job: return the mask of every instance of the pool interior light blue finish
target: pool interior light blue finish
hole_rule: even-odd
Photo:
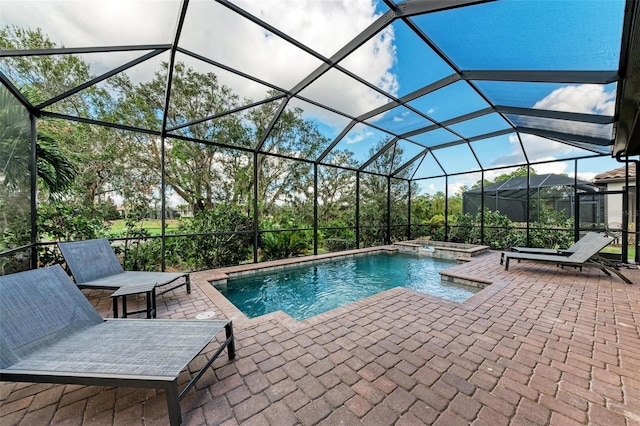
[[[457,284],[442,282],[439,272],[455,265],[454,261],[413,256],[404,254],[375,254],[370,255],[346,258],[308,265],[229,279],[226,286],[219,289],[232,303],[246,315],[251,318],[281,310],[297,320],[302,320],[361,299],[398,286],[408,288],[452,301],[462,302],[482,289]]]

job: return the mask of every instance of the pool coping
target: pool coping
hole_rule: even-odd
[[[270,261],[218,268],[211,270],[212,277],[208,279],[214,286],[224,284],[228,278],[239,277],[259,273],[280,270],[290,267],[320,263],[333,258],[346,258],[371,254],[377,252],[399,252],[398,248],[392,245],[380,246],[336,252],[282,259]]]
[[[503,286],[496,286],[492,281],[457,273],[453,271],[458,265],[440,272],[441,278],[447,282],[483,288],[479,292],[462,302],[456,302],[403,287],[395,287],[339,307],[299,321],[280,310],[253,318],[249,318],[226,298],[216,287],[225,284],[228,278],[279,270],[287,268],[324,262],[336,258],[346,258],[384,252],[390,253],[401,252],[396,245],[387,245],[293,258],[219,268],[190,273],[192,278],[208,284],[201,286],[209,298],[218,308],[225,317],[233,321],[238,326],[249,326],[266,321],[275,320],[291,331],[313,326],[326,320],[368,305],[378,300],[383,300],[399,292],[405,291],[427,297],[432,298],[442,304],[450,304],[452,308],[472,309],[481,304],[500,290]],[[473,258],[463,257],[455,260],[461,263],[470,263],[484,255],[480,255]]]
[[[414,252],[419,255],[426,255],[436,257],[442,257],[441,255],[437,255],[437,253],[453,253],[443,257],[447,259],[466,258],[474,257],[487,252],[490,250],[490,246],[474,244],[456,243],[441,241],[422,239],[413,239],[415,240],[402,241],[394,243],[401,251]],[[436,255],[432,255],[430,251],[424,249],[424,245],[433,245]]]

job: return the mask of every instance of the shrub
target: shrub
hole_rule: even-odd
[[[324,229],[319,232],[319,239],[326,250],[332,252],[348,250],[356,248],[356,236],[355,229],[349,227],[349,226],[346,222],[339,220],[329,222],[328,227],[337,229]]]
[[[452,224],[450,228],[449,235],[449,240],[453,242],[468,243],[472,243],[472,232],[474,225],[474,217],[468,214],[458,213],[452,217]]]
[[[485,208],[484,215],[484,244],[488,245],[492,248],[497,249],[504,249],[509,248],[512,244],[512,233],[513,223],[505,216],[500,214],[499,211],[490,211]],[[477,244],[481,241],[480,229],[480,223],[478,223],[474,228],[474,239]]]
[[[304,231],[280,231],[278,232],[263,232],[261,240],[262,260],[273,260],[303,255],[307,252],[309,245]]]
[[[101,238],[107,236],[108,227],[105,223],[100,212],[91,208],[71,205],[61,201],[55,201],[38,207],[37,223],[38,237],[39,241],[51,240],[56,241],[69,241]],[[55,245],[39,247],[38,262],[40,266],[44,266],[64,262],[63,258]]]
[[[498,211],[491,211],[485,208],[484,217],[484,239],[481,238],[481,215],[479,214],[474,217],[468,214],[458,214],[453,217],[450,229],[449,240],[455,242],[478,244],[483,243],[495,249],[505,249],[518,245],[527,245],[525,230],[518,227],[505,216]],[[546,209],[540,211],[540,222],[531,222],[530,227],[530,241],[528,245],[535,247],[569,247],[573,241],[573,219],[566,219],[564,212]]]
[[[349,250],[356,248],[355,236],[354,234],[354,238],[350,239],[336,238],[324,238],[324,246],[327,251],[331,252],[335,252]]]
[[[211,209],[199,212],[194,218],[183,218],[178,229],[180,233],[191,234],[203,234],[185,238],[175,238],[176,242],[170,246],[175,258],[180,254],[180,261],[186,263],[189,267],[197,269],[206,269],[240,264],[248,259],[253,250],[253,242],[251,233],[231,234],[231,232],[245,232],[253,230],[253,220],[242,210],[232,206],[218,205]]]

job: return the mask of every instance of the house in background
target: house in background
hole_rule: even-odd
[[[605,199],[606,207],[606,225],[611,229],[621,229],[623,221],[623,194],[626,189],[628,196],[629,230],[635,230],[636,206],[636,167],[635,163],[629,163],[629,188],[625,187],[626,183],[625,174],[626,170],[625,166],[601,173],[594,177],[594,184],[600,185],[606,187],[606,192],[613,191],[618,193],[608,194]]]

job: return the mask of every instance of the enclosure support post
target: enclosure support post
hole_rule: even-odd
[[[257,151],[254,151],[253,156],[253,262],[256,263],[258,262],[258,253],[259,233],[258,220],[259,222],[258,205],[258,155]]]
[[[387,175],[387,196],[386,229],[386,233],[385,244],[391,244],[391,178]]]
[[[577,176],[578,172],[578,163],[577,158],[574,162],[574,242],[577,242],[580,238],[580,201],[578,193],[578,180]]]
[[[30,169],[30,211],[31,233],[30,268],[34,270],[37,266],[37,252],[36,248],[37,236],[37,202],[36,198],[37,194],[37,120],[34,114],[30,113],[30,144],[31,148]]]
[[[166,248],[165,239],[165,230],[166,220],[165,216],[166,206],[166,192],[165,169],[165,160],[166,162],[165,153],[165,143],[166,139],[163,133],[161,137],[161,206],[161,270],[165,271],[166,267],[165,246]]]
[[[635,178],[635,199],[634,226],[634,232],[635,256],[634,260],[636,264],[640,263],[640,250],[638,250],[640,247],[640,239],[639,241],[640,233],[640,175],[639,171],[640,165],[640,161],[635,161],[635,171],[636,169]]]
[[[165,227],[166,223],[165,216],[166,202],[165,157],[165,143],[167,132],[168,117],[174,68],[176,59],[177,48],[187,11],[189,0],[182,0],[181,7],[175,30],[168,63],[166,84],[165,88],[161,132],[161,207],[162,211],[161,220],[161,270],[165,271],[166,263],[165,248]]]
[[[537,218],[539,223],[541,217],[540,215],[541,199],[540,195],[541,191],[539,186],[537,189]]]
[[[408,203],[407,216],[408,220],[407,227],[407,239],[411,241],[411,181],[408,181]]]
[[[313,236],[314,244],[314,255],[318,255],[318,164],[314,162],[314,208],[313,212],[314,222],[313,226],[314,238]]]
[[[482,170],[481,173],[481,203],[480,210],[481,208],[480,217],[481,222],[480,227],[480,243],[484,245],[484,232],[485,226],[484,219],[485,221],[484,210],[484,170]],[[469,244],[472,241],[468,241]]]
[[[573,192],[571,196],[573,197],[573,201],[570,204],[570,217],[573,217],[575,220],[575,200],[577,200],[577,188],[576,190],[577,184],[578,164],[577,160],[578,159],[574,160],[574,179]]]
[[[356,229],[355,230],[356,248],[359,249],[360,247],[360,173],[358,170],[356,173],[356,189],[355,198],[356,196],[355,225]]]
[[[627,157],[627,161],[625,163],[625,188],[623,192],[623,206],[622,210],[623,214],[622,219],[622,263],[628,263],[628,239],[629,217],[629,162]],[[608,222],[607,227],[608,229]]]
[[[444,239],[445,241],[449,241],[449,225],[448,198],[448,176],[449,175],[445,176],[445,203],[444,207],[445,225],[445,232]]]
[[[525,214],[526,222],[526,246],[529,247],[531,246],[530,241],[530,175],[531,167],[527,163],[527,183],[526,204],[526,210]]]

